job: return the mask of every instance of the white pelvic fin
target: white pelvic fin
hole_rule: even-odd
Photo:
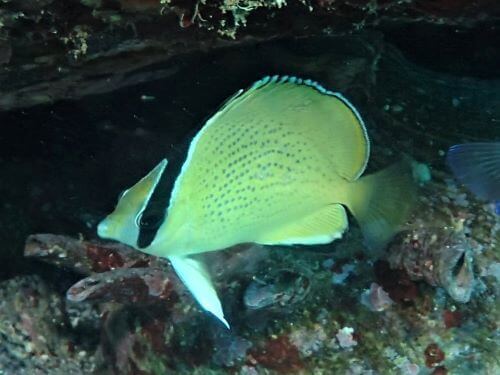
[[[176,256],[170,256],[168,258],[177,274],[182,281],[203,309],[213,314],[230,330],[230,327],[224,316],[221,303],[219,299],[216,291],[212,283],[209,273],[203,263],[190,257]]]

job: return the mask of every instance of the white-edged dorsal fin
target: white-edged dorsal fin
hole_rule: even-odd
[[[330,150],[326,155],[331,155],[332,168],[341,176],[350,181],[355,180],[363,174],[369,158],[370,150],[370,143],[364,122],[356,108],[344,95],[327,89],[314,80],[285,75],[275,75],[265,77],[255,82],[247,89],[238,91],[226,101],[206,123],[191,144],[190,151],[191,156],[202,134],[206,134],[210,138],[223,138],[222,134],[227,137],[238,128],[245,127],[249,119],[262,123],[284,123],[290,130],[294,123],[301,122],[301,126],[294,128],[298,131],[307,132],[310,136],[314,132],[321,132]],[[258,124],[252,130],[259,131]],[[259,132],[260,138],[266,133]],[[207,130],[212,127],[212,134]],[[229,134],[223,132],[228,128]]]

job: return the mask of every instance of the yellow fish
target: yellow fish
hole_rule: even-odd
[[[122,195],[114,211],[98,225],[99,237],[118,240],[149,254],[168,258],[179,276],[203,308],[212,313],[229,328],[219,299],[204,265],[189,255],[227,248],[237,244],[250,242],[269,245],[325,244],[341,237],[348,227],[346,206],[358,221],[368,245],[379,248],[390,239],[406,219],[413,199],[413,183],[409,167],[401,163],[380,172],[361,178],[369,159],[370,145],[366,129],[359,113],[341,94],[327,90],[314,81],[286,76],[273,76],[260,79],[248,89],[238,91],[207,121],[191,142],[185,161],[171,191],[164,218],[151,243],[143,248],[139,248],[140,219],[158,185],[167,165],[167,159],[163,160],[146,176]]]

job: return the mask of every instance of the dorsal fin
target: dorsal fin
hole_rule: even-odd
[[[331,148],[347,155],[339,162],[333,161],[334,166],[339,174],[348,180],[355,180],[364,172],[369,158],[370,144],[365,125],[358,111],[342,94],[327,89],[315,81],[286,75],[275,75],[265,77],[255,82],[247,90],[240,90],[223,104],[220,108],[206,123],[197,136],[195,140],[212,124],[231,118],[237,119],[242,115],[251,116],[253,111],[267,112],[272,117],[280,116],[282,121],[286,121],[286,115],[293,116],[286,106],[298,105],[302,100],[304,107],[312,103],[317,105],[310,108],[317,111],[318,118],[314,119],[314,113],[310,113],[311,117],[310,131],[314,131],[315,120],[324,122],[330,116],[337,138],[328,140]]]

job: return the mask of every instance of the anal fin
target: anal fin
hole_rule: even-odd
[[[344,207],[339,204],[331,204],[322,208],[311,214],[299,217],[294,221],[284,226],[272,230],[261,235],[256,242],[261,244],[270,245],[281,245],[304,244],[309,245],[329,243],[336,239],[340,238],[348,226],[347,216]]]
[[[185,256],[170,256],[168,258],[177,274],[182,281],[203,309],[213,314],[230,330],[230,327],[224,316],[221,303],[212,282],[209,274],[204,264],[201,262],[193,258]]]

